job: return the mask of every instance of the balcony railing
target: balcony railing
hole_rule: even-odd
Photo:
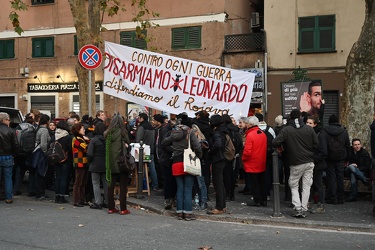
[[[229,35],[225,36],[225,52],[255,52],[264,51],[265,49],[265,44],[264,33],[249,33],[251,34]]]

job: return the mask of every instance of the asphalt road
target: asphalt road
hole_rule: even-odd
[[[71,205],[63,205],[45,201],[36,201],[26,198],[17,199],[14,204],[10,205],[0,202],[0,249],[197,249],[201,247],[208,246],[215,250],[220,249],[353,249],[374,249],[375,243],[375,234],[297,228],[265,226],[197,220],[193,221],[179,221],[175,218],[162,216],[136,207],[130,207],[131,214],[123,216],[116,214],[108,215],[105,210],[92,210],[87,207],[75,208]]]

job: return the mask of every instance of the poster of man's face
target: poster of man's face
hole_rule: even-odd
[[[317,115],[321,107],[322,103],[322,84],[321,80],[311,80],[313,81],[297,82],[285,82],[281,83],[282,93],[283,111],[283,115],[286,116],[290,114],[291,110],[296,109],[300,109],[301,112],[306,112],[310,115]]]

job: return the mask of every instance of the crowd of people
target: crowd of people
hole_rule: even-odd
[[[177,219],[189,221],[195,219],[192,199],[196,199],[196,208],[211,215],[227,213],[226,202],[235,201],[235,187],[240,179],[244,181],[244,188],[238,192],[250,196],[247,206],[266,207],[272,190],[273,174],[272,157],[275,150],[278,154],[278,168],[280,175],[280,183],[285,183],[285,201],[291,201],[295,211],[293,216],[300,218],[306,217],[308,211],[312,213],[325,213],[325,203],[336,204],[356,201],[358,190],[358,180],[368,187],[371,183],[370,175],[373,157],[363,148],[360,139],[354,138],[350,144],[348,133],[335,115],[329,116],[329,125],[322,127],[319,117],[293,110],[287,119],[281,116],[276,117],[274,128],[266,124],[261,113],[248,117],[242,117],[237,121],[227,115],[210,115],[205,111],[198,111],[193,119],[184,112],[171,119],[160,114],[153,115],[151,120],[147,113],[141,113],[129,122],[118,114],[108,118],[105,111],[97,111],[95,119],[86,115],[81,118],[72,111],[68,119],[54,123],[49,116],[33,110],[25,116],[24,123],[36,129],[35,146],[45,154],[53,142],[58,141],[68,156],[66,160],[58,163],[47,163],[48,167],[44,172],[30,163],[34,153],[26,155],[19,153],[22,151],[17,131],[9,127],[9,114],[0,113],[0,175],[4,174],[5,203],[13,204],[13,195],[22,195],[21,189],[25,174],[28,170],[27,196],[34,196],[38,201],[47,199],[45,188],[55,190],[55,203],[71,203],[76,207],[88,206],[93,209],[107,208],[109,214],[117,213],[125,215],[130,213],[126,203],[127,191],[132,173],[117,162],[124,149],[129,152],[131,143],[142,142],[150,147],[150,159],[147,163],[150,177],[150,188],[152,192],[163,192],[165,209],[176,209]],[[201,176],[194,176],[184,171],[184,151],[189,145],[201,161]],[[211,181],[215,192],[215,204],[210,208],[207,203]],[[345,197],[344,188],[344,176],[351,179],[350,197]],[[234,159],[227,158],[228,143],[226,139],[229,135],[234,152]],[[118,195],[119,206],[114,205]]]

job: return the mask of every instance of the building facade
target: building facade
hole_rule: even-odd
[[[55,117],[67,117],[70,110],[79,112],[79,96],[78,92],[79,84],[75,69],[78,62],[78,49],[73,23],[73,19],[68,1],[62,0],[24,0],[30,5],[26,12],[19,12],[21,25],[25,32],[20,36],[14,32],[8,16],[11,11],[10,4],[5,4],[0,11],[0,106],[5,106],[19,108],[23,113],[27,113],[32,108],[41,110]],[[152,49],[157,52],[170,55],[217,65],[239,69],[252,69],[257,62],[264,61],[264,35],[259,30],[255,32],[251,28],[251,19],[254,8],[249,0],[210,0],[202,1],[196,0],[186,1],[180,0],[148,1],[148,8],[161,15],[156,19],[150,19],[160,27],[148,29],[144,34],[151,40],[147,44],[135,36],[136,23],[131,21],[135,12],[130,5],[131,0],[121,0],[127,10],[111,18],[105,17],[102,25],[107,31],[102,33],[103,40],[109,41],[139,48]],[[129,113],[136,105],[102,93],[103,69],[100,67],[95,70],[96,82],[96,108],[105,110],[110,114],[118,110],[121,114]],[[258,106],[262,107],[264,101],[262,97],[258,100]],[[265,88],[260,88],[257,92],[262,92]],[[103,43],[99,46],[103,51]]]
[[[308,71],[306,77],[322,81],[323,97],[326,103],[325,108],[324,120],[326,124],[330,114],[339,114],[341,106],[341,98],[344,87],[346,61],[352,47],[357,40],[364,22],[365,14],[365,1],[337,0],[328,1],[320,0],[264,0],[264,26],[267,34],[268,88],[268,120],[272,125],[275,117],[283,112],[283,105],[281,83],[286,82],[294,78],[292,71],[300,67]]]

